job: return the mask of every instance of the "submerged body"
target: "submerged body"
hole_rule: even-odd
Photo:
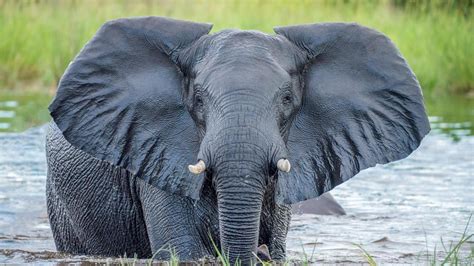
[[[92,157],[69,144],[64,138],[55,124],[51,122],[47,137],[48,176],[47,181],[47,205],[53,234],[58,250],[76,254],[83,254],[115,256],[136,254],[139,258],[148,258],[152,256],[151,250],[168,249],[167,244],[176,249],[182,259],[197,258],[212,254],[210,250],[204,248],[209,246],[208,231],[215,236],[217,223],[216,218],[216,206],[211,204],[212,193],[203,194],[204,198],[195,204],[194,200],[177,196],[155,188],[124,170]],[[170,254],[158,254],[158,257],[167,258]]]
[[[154,17],[113,20],[105,24],[70,65],[60,82],[56,98],[50,106],[53,122],[48,138],[48,209],[55,240],[59,249],[66,252],[102,255],[136,254],[143,258],[158,252],[154,258],[167,259],[172,248],[183,261],[216,254],[211,238],[232,263],[238,260],[245,264],[253,263],[259,246],[264,244],[273,260],[285,259],[285,240],[291,216],[291,204],[319,197],[364,169],[404,158],[416,149],[429,130],[420,88],[415,76],[390,40],[380,33],[358,25],[341,23],[317,24],[276,28],[276,36],[254,31],[228,30],[209,35],[211,25]],[[337,204],[328,204],[330,212],[342,213]]]
[[[152,250],[173,247],[183,260],[194,259],[206,256],[214,256],[215,252],[210,241],[210,236],[218,243],[219,235],[218,208],[216,195],[210,183],[204,185],[202,197],[199,201],[162,191],[124,170],[97,159],[72,146],[64,137],[53,121],[51,122],[47,134],[48,175],[47,180],[47,206],[53,234],[58,250],[75,254],[84,254],[114,256],[137,254],[140,258],[148,258],[152,256]],[[285,254],[285,239],[291,216],[291,207],[285,204],[275,209],[275,203],[269,200],[262,208],[264,212],[262,216],[259,243],[272,247],[272,259],[282,259]],[[326,215],[344,215],[343,208],[326,193],[321,199],[296,204],[293,209],[297,213],[306,213]],[[278,219],[278,228],[270,227]],[[166,258],[168,250],[160,256]]]

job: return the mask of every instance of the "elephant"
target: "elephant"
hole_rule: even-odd
[[[56,95],[49,107],[52,118],[47,136],[47,209],[57,250],[77,254],[116,256],[123,254],[168,259],[172,250],[181,260],[192,260],[214,255],[221,250],[232,263],[253,264],[261,246],[266,246],[272,260],[280,261],[286,258],[286,238],[291,217],[291,205],[320,196],[367,168],[405,158],[419,146],[423,138],[430,130],[419,82],[405,60],[390,39],[378,31],[353,23],[322,23],[276,27],[274,35],[257,31],[233,29],[210,33],[213,25],[154,16],[116,19],[105,23],[69,65],[59,82]]]

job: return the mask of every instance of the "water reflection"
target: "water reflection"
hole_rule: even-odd
[[[14,101],[3,101],[5,102],[0,102],[0,131],[7,131],[11,128],[9,121],[15,118],[15,111],[8,109],[12,109],[18,107],[18,102]]]
[[[464,136],[472,136],[474,133],[474,98],[465,96],[455,95],[441,96],[431,95],[425,97],[425,103],[430,119],[433,132],[444,134],[446,135],[455,141],[459,141]]]
[[[50,117],[47,108],[48,105],[51,100],[51,96],[44,92],[39,91],[29,92],[25,92],[9,90],[0,90],[0,132],[20,132],[32,127],[43,124],[50,120]]]
[[[430,123],[431,123],[432,131],[438,133],[445,134],[450,137],[455,141],[459,141],[463,136],[468,136],[473,135],[473,129],[472,131],[473,125],[470,121],[455,123],[448,123],[444,122],[442,117],[429,117]]]

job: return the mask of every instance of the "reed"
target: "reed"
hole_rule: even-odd
[[[123,17],[152,15],[167,16],[182,19],[214,23],[213,32],[226,28],[257,29],[271,34],[273,26],[281,25],[335,21],[356,22],[379,30],[391,37],[400,49],[417,75],[426,93],[474,93],[474,61],[473,36],[474,24],[472,19],[470,1],[414,1],[395,0],[375,1],[331,1],[327,0],[313,1],[304,0],[300,1],[284,0],[266,1],[237,0],[217,1],[203,0],[193,1],[179,0],[175,1],[163,0],[114,1],[110,0],[94,1],[90,0],[76,1],[42,0],[30,1],[0,0],[0,90],[30,90],[34,87],[51,92],[69,63],[105,20]]]

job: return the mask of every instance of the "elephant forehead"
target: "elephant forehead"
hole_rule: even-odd
[[[271,46],[274,36],[266,34],[265,33],[253,30],[225,30],[220,32],[213,35],[214,43],[219,47],[230,48],[235,47],[239,47],[243,45],[255,45],[263,47],[267,46],[267,47]]]
[[[264,92],[268,92],[270,96],[281,87],[291,81],[291,76],[283,69],[278,65],[273,62],[265,62],[261,60],[257,62],[252,62],[241,59],[236,60],[230,60],[224,61],[207,68],[196,77],[196,82],[210,89],[215,92],[225,92],[239,90],[250,90]]]
[[[267,58],[271,58],[275,50],[274,37],[257,31],[227,30],[214,35],[210,44],[208,55],[215,60],[223,60],[225,61],[233,58],[235,59],[252,61]]]
[[[199,61],[209,68],[218,68],[237,67],[240,65],[245,65],[247,69],[262,69],[268,66],[272,69],[282,69],[286,72],[294,72],[299,64],[302,60],[298,57],[299,53],[295,52],[294,47],[284,37],[266,34],[258,31],[248,30],[225,30],[210,36],[203,44],[206,48],[206,52]]]

